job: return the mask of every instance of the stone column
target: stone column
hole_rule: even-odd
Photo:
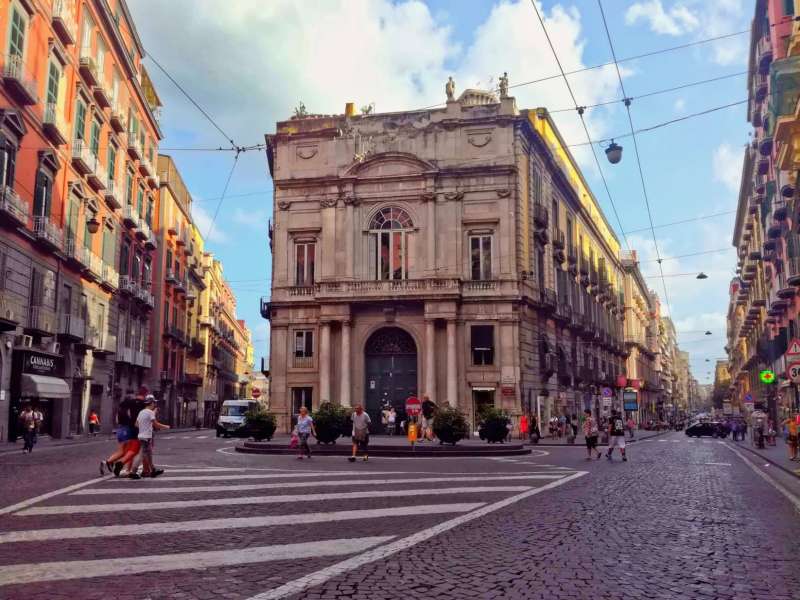
[[[434,276],[436,273],[436,227],[435,218],[436,210],[435,196],[427,201],[427,244],[426,248],[427,260],[427,268]]]
[[[345,274],[348,279],[353,279],[354,275],[354,238],[355,232],[353,224],[354,214],[354,202],[352,198],[349,201],[345,198],[346,213],[345,236],[345,266],[346,264]]]
[[[330,380],[330,324],[326,322],[320,324],[319,364],[320,389],[319,398],[320,402],[331,401],[330,391],[331,393]]]
[[[437,402],[436,392],[435,353],[435,324],[433,320],[429,318],[426,322],[425,349],[425,393],[432,401]]]
[[[454,319],[447,322],[447,400],[450,406],[454,408],[458,407],[457,392],[457,372],[456,349],[456,323]]]
[[[351,404],[351,370],[350,323],[349,321],[343,321],[341,327],[341,369],[340,392],[339,402],[342,406],[349,407]]]

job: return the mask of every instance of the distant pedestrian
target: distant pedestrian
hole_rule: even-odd
[[[597,460],[601,457],[601,453],[598,449],[598,441],[599,429],[596,421],[592,416],[590,409],[584,409],[584,415],[583,430],[587,452],[587,460],[591,460],[593,452],[596,453]]]
[[[104,475],[105,468],[109,473],[114,472],[118,477],[126,461],[123,459],[130,450],[132,445],[127,443],[132,440],[137,440],[137,447],[136,452],[138,455],[138,432],[134,429],[136,417],[140,409],[139,403],[134,397],[127,397],[120,402],[117,412],[117,424],[116,435],[118,443],[117,450],[106,459],[100,461],[100,475]]]
[[[576,414],[572,414],[571,417],[570,423],[572,428],[572,432],[573,438],[577,437],[579,427],[579,423],[578,418]]]
[[[19,422],[23,431],[23,436],[24,442],[23,453],[27,452],[31,453],[37,441],[37,432],[41,418],[39,418],[39,423],[37,423],[37,413],[30,405],[26,405],[19,417]]]
[[[627,431],[630,439],[632,440],[634,438],[635,422],[632,416],[630,416],[627,421],[626,426]]]
[[[156,398],[152,395],[147,395],[145,399],[145,408],[140,411],[137,417],[136,424],[138,428],[138,439],[141,445],[142,473],[141,477],[157,477],[165,472],[161,469],[155,469],[153,458],[154,446],[154,430],[169,429],[169,425],[161,423],[157,420],[156,411]]]
[[[368,459],[369,427],[371,420],[368,414],[363,409],[362,404],[357,404],[351,418],[353,423],[352,436],[352,456],[347,459],[351,462],[355,462],[358,450],[361,450],[365,463]]]
[[[790,415],[787,419],[783,421],[783,425],[786,427],[787,433],[787,441],[790,460],[794,461],[798,460],[798,427],[797,420]]]
[[[397,419],[397,414],[394,407],[391,407],[388,414],[387,419],[387,432],[390,436],[395,434]]]
[[[528,427],[529,427],[527,414],[522,414],[519,421],[520,439],[524,439],[528,432]]]
[[[530,422],[530,441],[534,444],[538,444],[541,434],[538,421],[536,416],[532,416]]]
[[[98,416],[95,410],[91,410],[89,415],[88,420],[89,431],[92,436],[95,437],[100,427],[100,421]]]
[[[623,461],[627,461],[626,453],[625,434],[625,424],[621,415],[613,408],[609,424],[608,431],[609,439],[608,448],[606,456],[608,460],[612,460],[612,457],[614,448],[619,448]]]
[[[296,429],[299,442],[299,452],[297,459],[302,461],[304,453],[309,460],[311,457],[310,448],[308,444],[308,437],[313,434],[316,438],[316,432],[313,419],[309,414],[307,407],[302,406],[297,420]]]

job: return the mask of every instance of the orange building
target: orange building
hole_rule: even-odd
[[[0,440],[14,437],[18,411],[24,402],[37,403],[45,414],[44,428],[56,436],[83,432],[90,408],[98,411],[104,431],[114,424],[114,406],[124,395],[137,393],[151,364],[150,321],[154,300],[151,289],[158,178],[153,165],[162,136],[155,116],[161,105],[141,61],[144,51],[124,0],[13,0],[0,4],[2,80],[0,91],[0,222],[0,337]]]

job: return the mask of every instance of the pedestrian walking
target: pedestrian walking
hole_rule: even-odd
[[[625,434],[625,424],[622,417],[615,408],[613,409],[609,422],[608,431],[609,439],[608,448],[606,456],[608,460],[612,460],[612,457],[614,448],[619,448],[623,461],[627,461],[626,453]]]
[[[19,421],[23,432],[23,441],[24,439],[23,453],[27,452],[31,453],[37,441],[37,436],[38,428],[41,422],[41,413],[38,413],[38,422],[37,419],[37,413],[29,403],[25,407],[19,417]]]
[[[530,425],[530,441],[534,444],[538,444],[541,437],[541,434],[537,418],[538,417],[532,415]]]
[[[347,459],[351,462],[355,462],[358,450],[362,451],[364,463],[368,460],[369,426],[371,422],[369,415],[363,409],[362,404],[357,404],[351,418],[353,423],[352,436],[352,456]]]
[[[520,416],[519,425],[520,435],[520,439],[524,439],[525,436],[527,436],[529,427],[527,415],[524,414]]]
[[[584,409],[584,415],[583,430],[587,452],[587,460],[591,460],[594,452],[596,455],[596,459],[599,459],[602,455],[598,448],[598,444],[599,428],[596,421],[593,417],[590,409]]]
[[[635,424],[635,422],[632,416],[629,416],[628,421],[627,419],[626,427],[629,437],[630,440],[633,440],[634,436]]]
[[[298,460],[302,460],[304,452],[308,459],[311,459],[311,455],[310,448],[308,444],[308,437],[313,434],[316,438],[316,432],[313,419],[309,414],[307,407],[302,406],[297,420],[296,430],[299,441],[299,449]]]
[[[783,421],[783,425],[786,427],[787,433],[787,441],[790,460],[794,461],[798,460],[798,427],[797,420],[794,416],[790,415],[787,419]]]
[[[572,432],[573,438],[577,438],[577,436],[579,428],[579,423],[578,418],[576,414],[572,414],[571,417],[570,424],[571,422]]]
[[[88,420],[89,431],[92,436],[95,437],[100,427],[100,420],[95,410],[91,409]]]
[[[392,437],[395,433],[396,426],[397,420],[397,414],[394,407],[391,407],[389,413],[387,417],[387,433]]]
[[[145,408],[140,411],[137,417],[136,424],[138,428],[138,440],[141,446],[141,456],[143,469],[142,473],[142,477],[157,477],[164,473],[163,469],[156,469],[154,465],[153,455],[154,449],[154,430],[170,429],[170,426],[162,423],[157,420],[156,411],[156,398],[152,395],[147,395],[145,399]]]

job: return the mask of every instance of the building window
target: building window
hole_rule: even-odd
[[[105,264],[113,267],[115,263],[115,232],[112,226],[110,224],[108,219],[103,229],[102,252],[102,257]]]
[[[140,185],[137,192],[137,213],[140,218],[144,217],[143,216],[143,208],[144,190]]]
[[[295,331],[294,363],[294,367],[309,367],[313,366],[313,331],[307,330]]]
[[[15,188],[15,172],[17,148],[8,140],[0,151],[0,183],[4,187]]]
[[[97,158],[99,154],[99,149],[100,137],[101,125],[96,119],[92,119],[90,133],[90,149],[93,156]]]
[[[310,286],[314,284],[315,264],[315,248],[316,244],[313,242],[297,242],[295,245],[295,286]]]
[[[84,140],[85,136],[86,119],[87,113],[87,108],[85,103],[82,99],[78,99],[76,107],[75,128],[74,134],[75,140]]]
[[[493,335],[494,327],[490,325],[474,325],[470,327],[471,337],[471,347],[472,351],[473,365],[492,365],[494,352],[494,337]]]
[[[471,280],[492,280],[492,234],[470,235]]]
[[[119,271],[121,276],[126,276],[129,274],[130,254],[130,243],[124,238],[120,246],[120,260]]]
[[[48,110],[52,110],[55,116],[55,109],[58,102],[60,82],[62,75],[62,71],[59,65],[55,61],[51,60],[48,67],[48,78],[46,102],[48,106]]]
[[[303,387],[301,388],[292,388],[292,408],[293,422],[296,422],[297,414],[299,414],[300,408],[304,406],[311,412],[312,406],[312,388],[308,387]]]
[[[116,168],[115,170],[116,163],[117,149],[115,145],[109,141],[107,156],[107,160],[108,178],[109,182],[115,181],[116,175]]]
[[[24,59],[26,35],[28,23],[28,18],[25,12],[14,2],[11,7],[11,13],[8,52],[9,60],[13,57],[21,60]],[[23,75],[20,71],[19,75]]]
[[[126,205],[131,207],[133,203],[133,194],[134,176],[131,170],[128,168],[126,176]]]
[[[382,280],[400,280],[408,277],[408,232],[413,229],[413,224],[408,214],[403,209],[389,207],[381,210],[373,218],[369,228],[370,240],[370,256],[369,260],[372,278]]]
[[[53,185],[51,177],[42,170],[37,172],[33,208],[33,216],[36,216],[49,218],[51,209],[52,197],[52,189]]]

